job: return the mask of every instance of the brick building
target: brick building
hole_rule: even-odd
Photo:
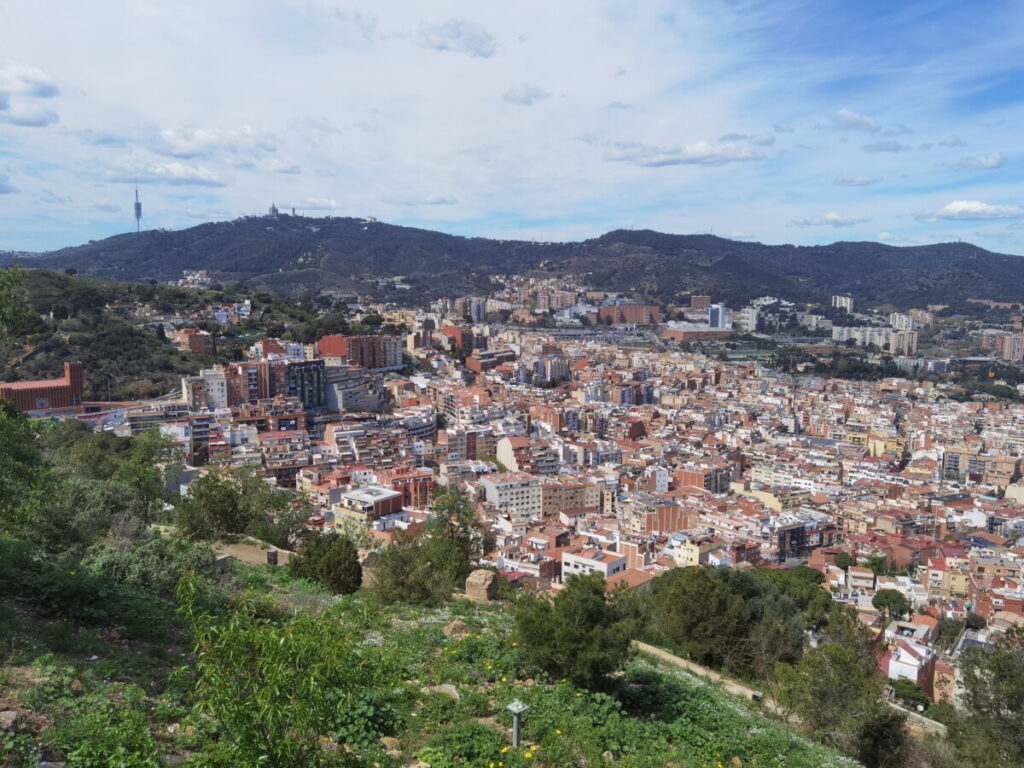
[[[17,409],[23,412],[40,411],[81,407],[84,387],[83,370],[81,362],[64,362],[64,376],[56,379],[0,383],[0,400],[11,400]]]
[[[636,324],[641,325],[658,324],[662,322],[661,310],[656,305],[634,304],[619,304],[608,306],[602,306],[598,308],[597,317],[597,322],[615,324]]]

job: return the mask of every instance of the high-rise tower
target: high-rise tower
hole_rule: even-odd
[[[139,198],[137,182],[136,181],[135,190],[134,213],[137,225],[137,233],[140,232],[141,227],[142,209],[142,205]]]

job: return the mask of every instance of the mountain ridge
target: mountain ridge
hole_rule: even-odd
[[[994,253],[968,243],[941,243],[919,246],[895,246],[869,241],[842,241],[820,246],[774,245],[729,239],[707,234],[671,234],[648,230],[614,230],[584,241],[546,242],[469,237],[351,217],[313,218],[283,214],[204,223],[182,230],[151,230],[121,235],[40,254],[0,254],[1,264],[76,270],[79,274],[106,279],[136,281],[178,279],[182,270],[207,269],[221,282],[241,282],[254,289],[293,295],[333,290],[391,294],[387,298],[434,298],[445,295],[478,294],[494,289],[497,276],[515,272],[583,277],[593,288],[621,291],[664,304],[678,303],[696,292],[737,305],[755,296],[770,294],[797,301],[825,301],[832,293],[851,293],[862,302],[906,307],[934,303],[953,304],[971,298],[1017,301],[1024,295],[1023,257]],[[400,277],[412,288],[402,291],[376,285],[378,279]]]

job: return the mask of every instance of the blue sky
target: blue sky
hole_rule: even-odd
[[[589,238],[615,228],[643,228],[802,244],[874,239],[897,245],[964,239],[996,251],[1024,254],[1024,65],[1024,19],[1020,3],[711,0],[699,2],[569,0],[509,3],[280,0],[136,3],[91,0],[88,14],[60,13],[42,3],[0,3],[0,249],[45,250],[132,230],[133,181],[138,177],[147,227],[177,228],[264,211],[271,202],[311,215],[353,215],[471,235],[548,240]]]

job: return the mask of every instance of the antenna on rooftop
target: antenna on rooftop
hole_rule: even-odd
[[[137,233],[141,232],[142,205],[139,198],[137,178],[136,176],[135,185],[134,217],[137,225]]]

